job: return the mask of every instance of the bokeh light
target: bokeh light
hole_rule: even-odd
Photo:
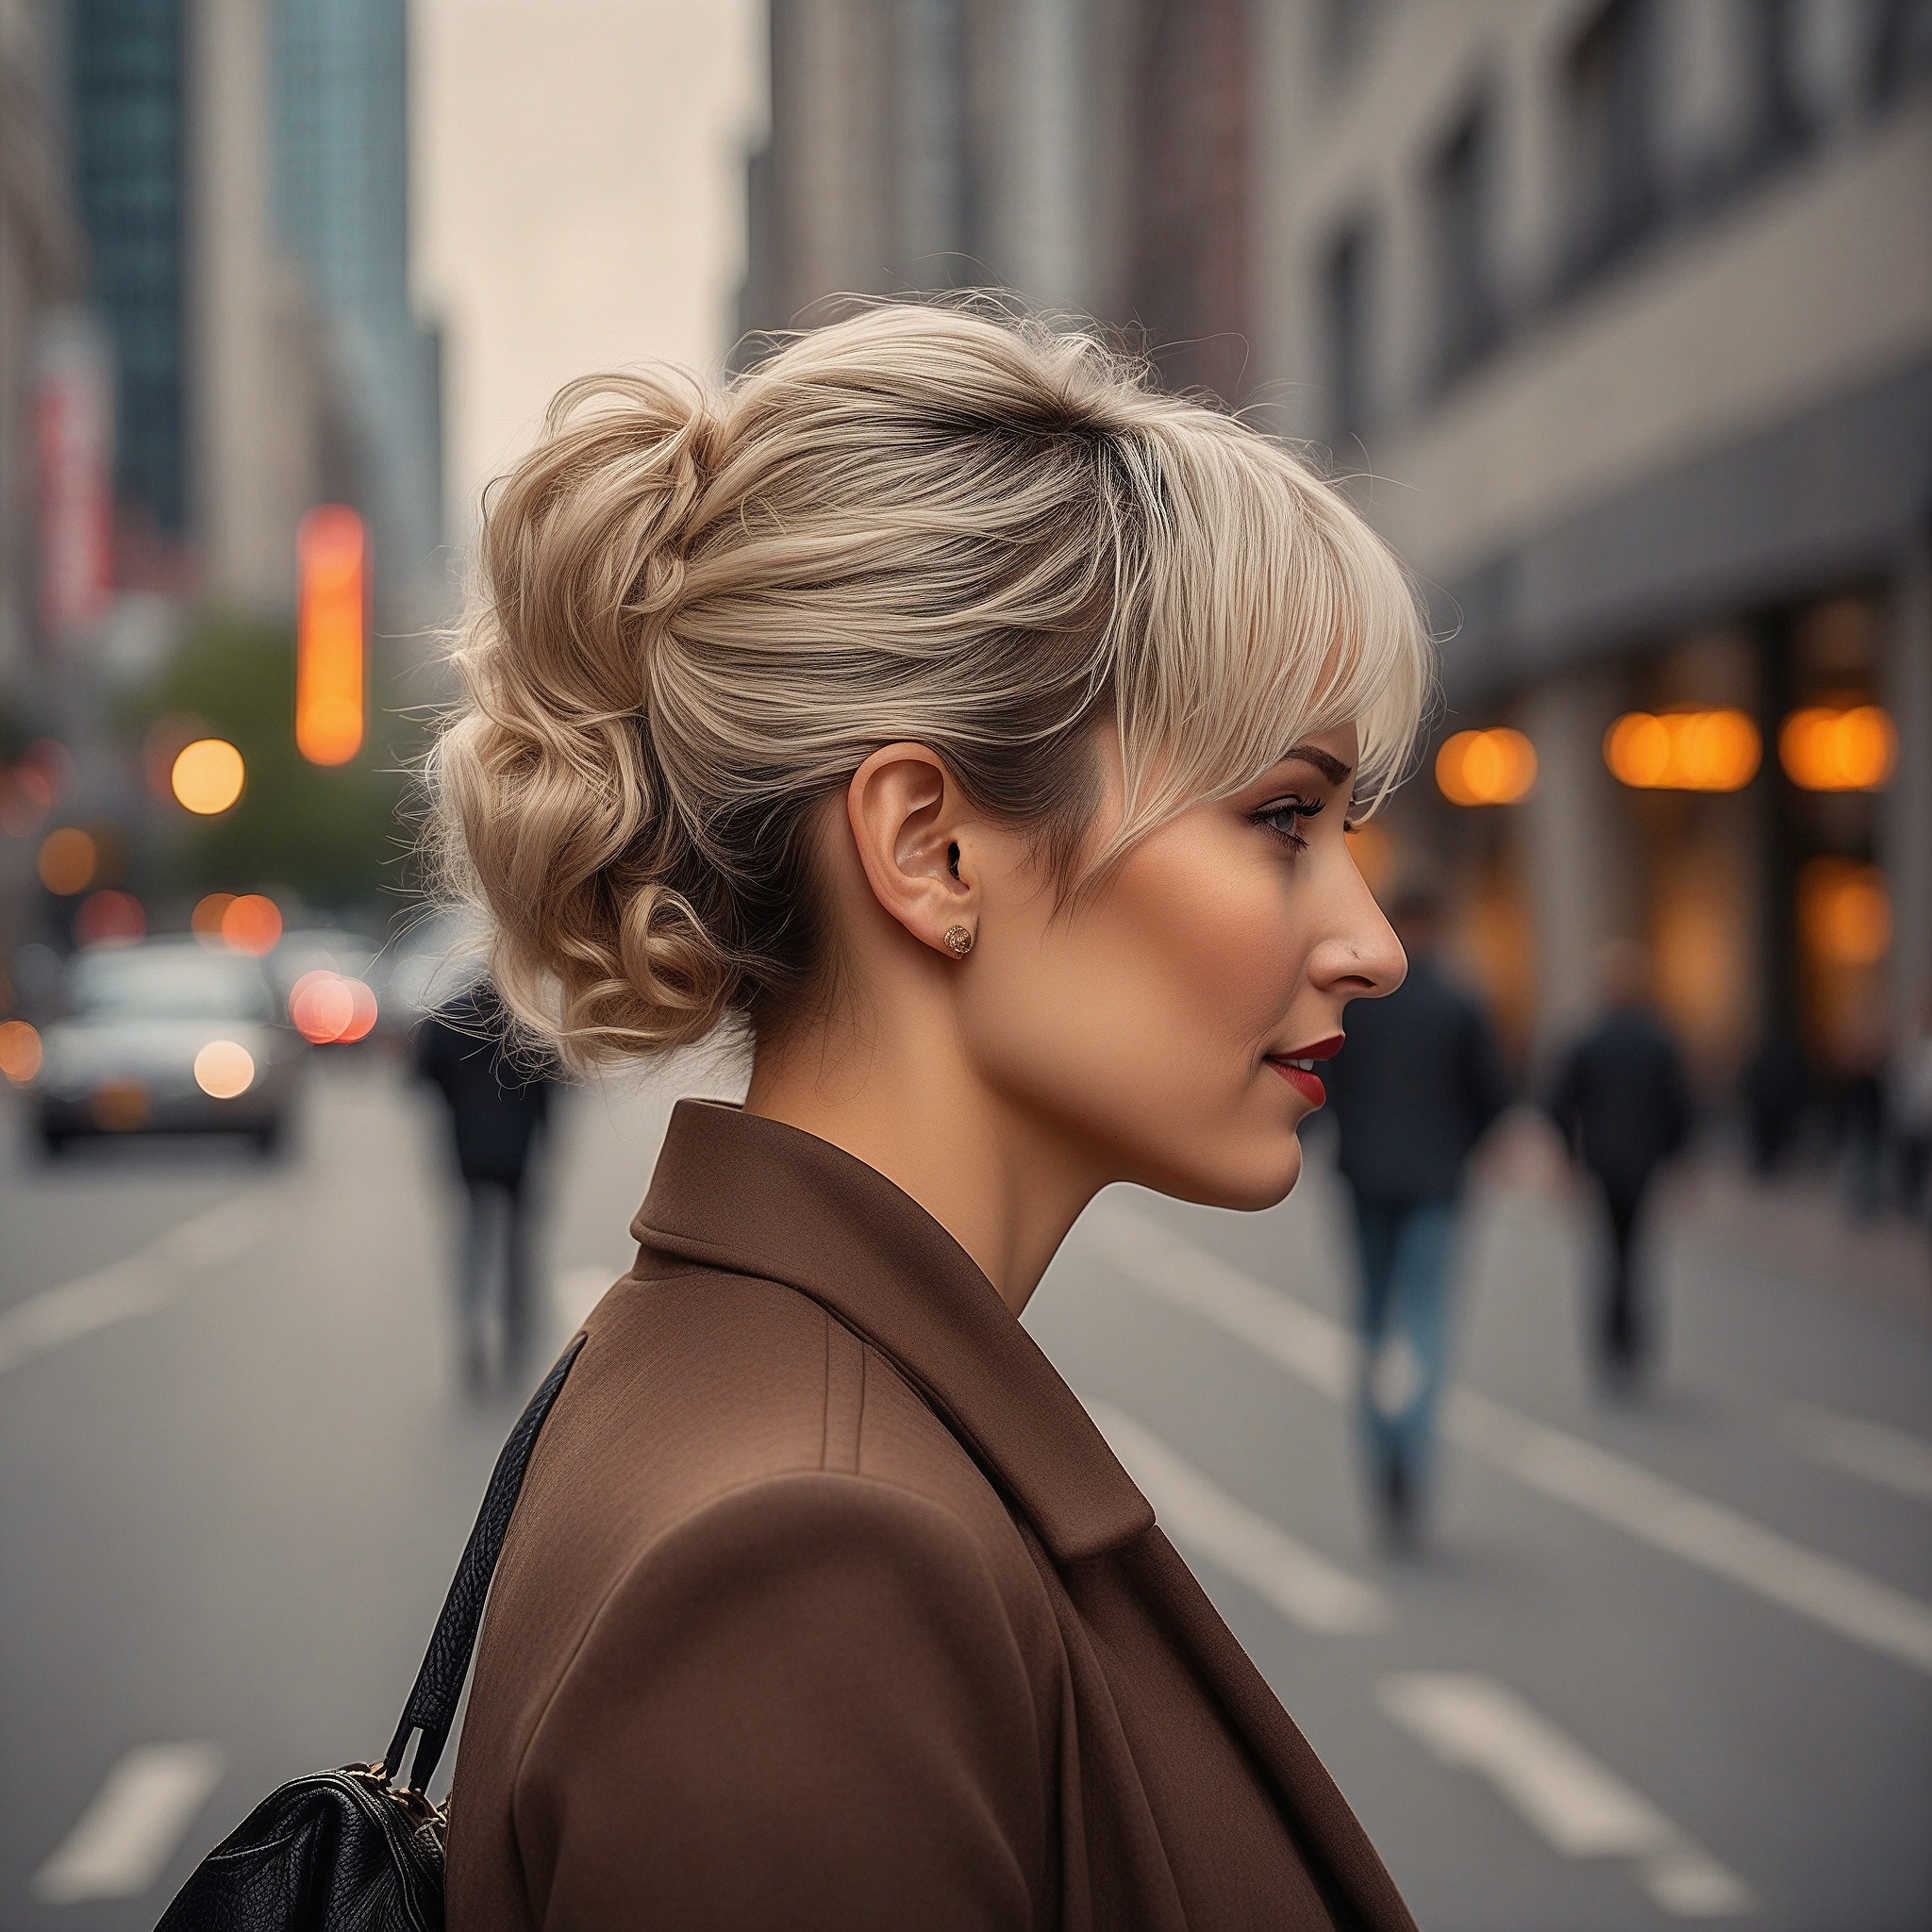
[[[345,981],[351,996],[353,1008],[349,1024],[339,1037],[341,1043],[352,1043],[366,1038],[373,1029],[378,1016],[378,1003],[374,991],[362,980],[351,978]]]
[[[78,945],[133,941],[146,936],[147,919],[141,902],[131,894],[118,890],[104,890],[90,893],[77,909],[74,921],[74,939]]]
[[[228,909],[235,902],[236,894],[217,891],[205,895],[195,904],[191,916],[191,928],[196,935],[206,940],[221,941],[223,937],[223,921]]]
[[[1779,731],[1779,758],[1792,783],[1805,790],[1819,791],[1874,791],[1889,783],[1897,760],[1897,733],[1890,716],[1876,705],[1863,704],[1842,708],[1814,707],[1798,709],[1788,716]]]
[[[245,766],[241,753],[232,743],[218,738],[201,738],[183,748],[174,760],[170,780],[173,795],[189,812],[210,817],[229,809],[241,797],[245,780]]]
[[[42,1061],[42,1048],[39,1031],[27,1022],[17,1019],[0,1023],[0,1074],[13,1085],[25,1085],[37,1075]]]
[[[291,989],[289,1001],[290,1019],[303,1038],[315,1045],[338,1041],[354,1016],[354,1002],[344,978],[328,969],[315,969],[302,974]]]
[[[1502,727],[1487,730],[1469,730],[1455,734],[1441,745],[1436,762],[1437,782],[1444,797],[1457,806],[1470,807],[1514,804],[1527,795],[1534,786],[1538,770],[1537,755],[1528,738],[1517,730]]]
[[[80,827],[67,826],[50,832],[40,847],[37,863],[38,875],[47,891],[60,896],[71,896],[85,891],[94,878],[100,864],[100,850],[94,839]]]
[[[364,982],[337,974],[330,969],[317,968],[302,974],[291,989],[289,1003],[290,1019],[304,1039],[313,1044],[350,1043],[365,1039],[375,1025],[378,1012],[376,995]]]
[[[274,901],[261,894],[243,894],[231,899],[220,915],[220,932],[225,942],[233,949],[260,958],[271,952],[282,937],[283,920]]]
[[[202,1091],[212,1098],[223,1100],[238,1097],[253,1084],[256,1070],[253,1056],[240,1042],[223,1039],[209,1041],[199,1050],[193,1062],[193,1077]]]
[[[1840,968],[1875,965],[1889,951],[1892,934],[1891,906],[1884,875],[1877,867],[1840,858],[1820,858],[1807,862],[1798,877],[1798,907],[1801,940],[1806,951],[1818,959]]]
[[[1762,758],[1762,739],[1756,723],[1742,710],[1724,708],[1653,714],[1637,710],[1617,719],[1605,737],[1604,757],[1610,771],[1622,783],[1636,789],[1663,789],[1724,793],[1740,790],[1755,777]]]

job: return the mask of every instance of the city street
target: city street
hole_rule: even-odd
[[[1918,1257],[1897,1243],[1838,1241],[1808,1199],[1707,1189],[1666,1216],[1655,1245],[1668,1294],[1668,1365],[1656,1394],[1617,1407],[1592,1397],[1579,1346],[1592,1229],[1580,1207],[1550,1188],[1486,1191],[1467,1230],[1458,1382],[1447,1410],[1441,1516],[1424,1553],[1404,1560],[1378,1550],[1359,1507],[1346,1406],[1355,1373],[1337,1186],[1318,1161],[1289,1204],[1251,1218],[1110,1194],[1079,1225],[1026,1316],[1362,1816],[1428,1932],[1606,1932],[1714,1918],[1781,1932],[1917,1932],[1932,1920],[1932,1335]],[[279,1779],[383,1749],[517,1396],[476,1405],[458,1391],[447,1303],[452,1205],[434,1102],[373,1053],[315,1056],[301,1131],[280,1161],[212,1145],[90,1147],[51,1167],[29,1152],[23,1109],[0,1123],[0,1932],[114,1932],[149,1925],[193,1860]],[[626,1232],[674,1091],[730,1090],[685,1066],[653,1082],[593,1088],[568,1098],[556,1152],[546,1244],[558,1340],[629,1260]]]

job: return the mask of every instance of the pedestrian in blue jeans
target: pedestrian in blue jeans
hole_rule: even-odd
[[[1494,1033],[1482,1006],[1441,969],[1437,956],[1441,919],[1434,900],[1412,891],[1397,900],[1391,916],[1409,958],[1407,978],[1394,994],[1350,1008],[1346,1043],[1326,1073],[1329,1105],[1339,1128],[1338,1164],[1352,1191],[1358,1250],[1359,1423],[1372,1490],[1384,1534],[1398,1548],[1412,1543],[1429,1482],[1437,1403],[1451,1346],[1450,1274],[1465,1173],[1471,1153],[1510,1097]]]

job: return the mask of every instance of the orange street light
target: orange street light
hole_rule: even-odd
[[[202,738],[185,746],[172,762],[170,784],[175,799],[189,811],[210,817],[229,809],[242,795],[245,779],[245,766],[241,752],[230,742],[217,738]]]
[[[367,587],[367,542],[362,520],[352,508],[333,504],[310,510],[300,523],[297,540],[300,586],[295,726],[297,748],[311,762],[324,766],[343,764],[360,749],[364,732],[364,644]]]
[[[1762,742],[1757,724],[1744,712],[1732,708],[1660,713],[1631,712],[1618,719],[1606,735],[1603,751],[1607,767],[1621,782],[1632,788],[1728,792],[1740,790],[1755,776],[1761,759]]]
[[[205,894],[195,905],[191,915],[191,927],[194,934],[205,941],[219,941],[223,940],[223,922],[237,895],[223,891]]]
[[[1458,732],[1446,741],[1437,756],[1436,775],[1440,790],[1450,803],[1465,807],[1514,804],[1526,796],[1533,787],[1538,774],[1538,757],[1528,738],[1517,730],[1502,728]]]

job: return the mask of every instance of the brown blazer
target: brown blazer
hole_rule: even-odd
[[[641,1256],[587,1323],[588,1341],[540,1441],[493,1586],[455,1779],[447,1876],[451,1932],[594,1928],[1413,1928],[1406,1907],[1347,1805],[1177,1556],[1079,1403],[970,1258],[923,1209],[871,1168],[810,1135],[717,1104],[682,1104],[634,1231]]]

